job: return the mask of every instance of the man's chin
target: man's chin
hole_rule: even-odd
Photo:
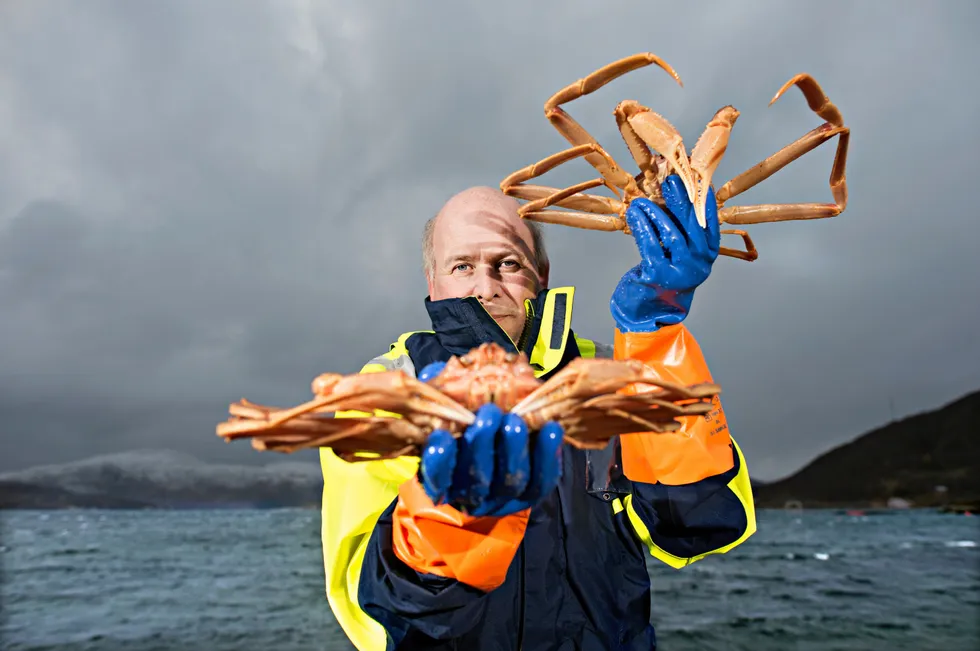
[[[502,316],[495,316],[491,314],[495,321],[514,342],[517,342],[524,327],[524,318],[518,319],[515,315],[509,314]],[[518,333],[515,336],[514,332]]]

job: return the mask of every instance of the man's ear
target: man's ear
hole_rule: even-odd
[[[432,272],[428,270],[425,274],[427,284],[428,294],[431,297],[433,294],[434,287],[433,280]]]
[[[550,269],[550,262],[545,264],[543,268],[539,273],[539,278],[541,285],[542,290],[548,288]]]

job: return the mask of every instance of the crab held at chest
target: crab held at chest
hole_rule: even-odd
[[[482,404],[493,403],[505,411],[509,411],[542,384],[534,375],[534,371],[524,356],[505,351],[502,347],[487,344],[476,349],[467,355],[451,358],[439,375],[428,383],[474,413]]]
[[[661,434],[679,430],[683,418],[704,416],[712,410],[721,388],[714,384],[681,385],[664,381],[653,369],[636,360],[576,359],[546,381],[538,379],[524,354],[511,353],[490,342],[449,360],[440,375],[425,383],[401,371],[345,375],[330,373],[319,375],[312,383],[314,399],[287,410],[259,405],[244,400],[230,405],[230,419],[217,425],[217,435],[229,441],[248,437],[256,449],[289,452],[307,448],[330,448],[343,459],[355,461],[418,455],[431,431],[442,428],[459,437],[474,420],[479,406],[492,402],[503,410],[521,416],[533,433],[549,421],[557,421],[565,432],[565,443],[582,449],[604,448],[612,437],[625,434]]]

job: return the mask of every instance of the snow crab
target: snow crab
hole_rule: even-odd
[[[654,64],[666,71],[682,87],[683,83],[672,67],[652,53],[639,53],[607,65],[558,91],[544,104],[545,117],[573,146],[513,173],[500,182],[500,189],[510,196],[529,201],[520,207],[520,215],[527,219],[594,230],[629,232],[624,215],[630,201],[644,196],[663,206],[661,183],[672,172],[681,177],[700,224],[704,228],[707,195],[713,175],[727,148],[730,134],[740,112],[730,105],[717,110],[688,157],[681,135],[665,118],[633,100],[621,101],[614,110],[617,125],[640,172],[635,177],[623,170],[591,135],[559,106],[595,91],[615,79],[638,68]],[[719,211],[719,222],[737,225],[834,217],[845,210],[847,201],[845,169],[850,129],[844,125],[842,115],[810,74],[798,74],[783,85],[769,103],[771,107],[793,84],[800,88],[810,108],[826,122],[729,181],[714,194]],[[825,141],[840,135],[830,177],[830,188],[835,203],[774,204],[726,207],[724,203],[754,186]],[[601,177],[562,189],[526,183],[558,166],[581,156],[598,171]],[[722,234],[741,235],[746,250],[721,247],[719,254],[750,261],[759,257],[750,237],[744,230],[721,230]],[[600,186],[606,186],[616,198],[585,193]],[[553,205],[562,210],[546,210]]]
[[[285,410],[242,401],[229,405],[230,418],[217,426],[216,434],[227,441],[248,438],[256,449],[289,453],[304,448],[330,447],[339,457],[352,461],[419,455],[430,432],[441,427],[458,437],[475,419],[475,410],[489,402],[523,417],[533,433],[552,419],[562,424],[567,444],[584,449],[602,448],[616,435],[641,432],[658,434],[678,430],[681,417],[707,415],[721,388],[709,383],[684,386],[662,381],[655,372],[639,361],[577,358],[545,382],[537,379],[525,355],[508,352],[489,342],[461,356],[451,358],[438,376],[426,384],[401,371],[348,375],[329,373],[318,376],[312,383],[313,400]]]

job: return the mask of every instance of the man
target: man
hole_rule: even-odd
[[[328,600],[341,626],[359,649],[655,650],[646,562],[651,556],[676,568],[735,547],[755,532],[754,506],[745,461],[729,434],[720,402],[708,417],[686,417],[679,432],[663,435],[630,434],[614,439],[604,451],[585,451],[561,445],[562,431],[554,422],[532,433],[521,420],[489,405],[478,410],[477,420],[458,442],[444,432],[433,432],[421,458],[346,463],[324,448],[320,450],[324,481],[322,533]],[[400,369],[425,381],[436,375],[445,361],[488,341],[526,353],[538,377],[546,379],[576,357],[611,356],[641,360],[665,379],[686,384],[712,380],[697,343],[683,324],[696,289],[708,276],[720,246],[714,194],[708,195],[708,227],[700,228],[680,179],[671,175],[663,185],[667,211],[644,199],[633,201],[626,215],[642,261],[622,277],[609,303],[616,325],[613,347],[582,338],[570,330],[574,289],[548,287],[549,263],[539,227],[518,217],[516,201],[491,188],[472,188],[454,196],[425,228],[423,248],[432,330],[404,334],[361,372]]]

